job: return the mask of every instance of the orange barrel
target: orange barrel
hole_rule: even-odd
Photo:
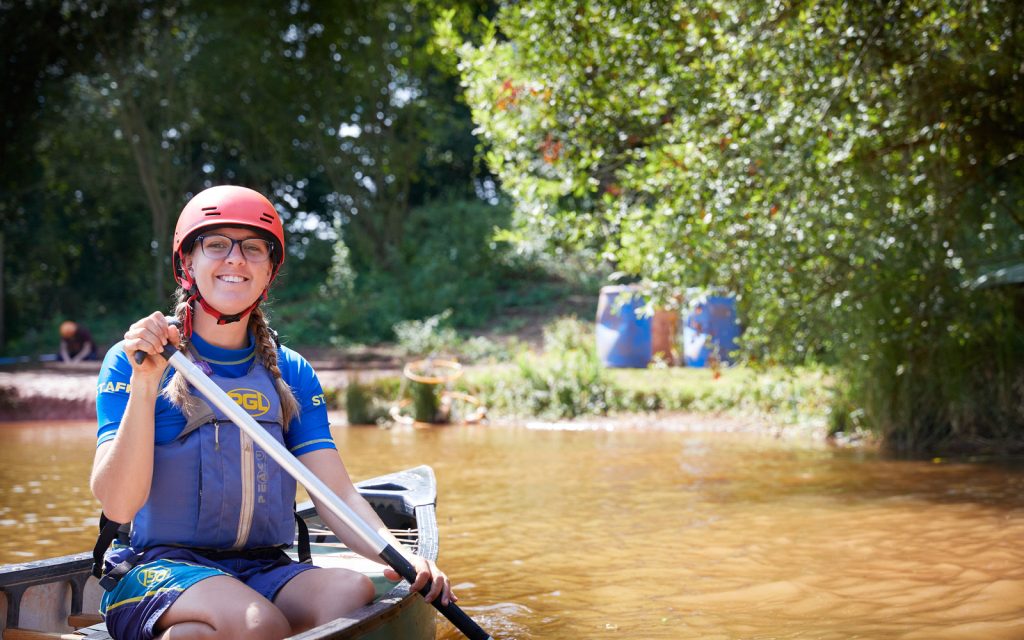
[[[653,357],[657,357],[669,364],[675,364],[678,360],[678,355],[676,343],[677,331],[679,324],[679,313],[674,310],[661,309],[655,311],[652,322],[652,349]]]
[[[643,368],[647,366],[652,355],[651,317],[638,317],[637,312],[645,303],[639,295],[639,289],[634,286],[606,286],[601,289],[597,311],[596,332],[597,351],[600,360],[606,367],[627,368]],[[618,301],[619,295],[624,298]]]

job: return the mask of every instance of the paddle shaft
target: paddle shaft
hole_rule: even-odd
[[[180,351],[168,343],[162,354],[174,368],[178,371],[212,403],[222,411],[265,452],[306,488],[310,495],[317,498],[319,502],[355,532],[364,542],[372,547],[384,563],[390,566],[403,578],[411,584],[415,581],[417,573],[413,565],[384,538],[364,521],[324,483],[290,453],[287,448],[275,439],[203,372]],[[457,628],[471,640],[492,640],[491,636],[478,625],[454,603],[442,604],[439,595],[430,603],[437,609]],[[147,354],[138,350],[135,354],[137,362],[141,364]],[[429,582],[419,591],[423,595],[428,594],[433,583]]]

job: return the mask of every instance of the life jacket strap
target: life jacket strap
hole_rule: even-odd
[[[134,568],[143,555],[142,553],[134,553],[123,561],[110,569],[99,581],[99,586],[106,591],[112,591],[120,580],[133,568]]]
[[[122,524],[109,519],[105,514],[101,512],[99,523],[99,533],[93,551],[92,575],[97,578],[101,578],[104,558],[106,551],[117,537]]]
[[[299,516],[297,510],[293,510],[297,524],[298,539],[297,540],[297,553],[300,563],[308,564],[312,564],[310,538],[308,527],[303,518]]]
[[[111,520],[101,512],[99,526],[99,533],[93,553],[92,575],[99,579],[99,585],[106,591],[110,591],[116,586],[117,582],[135,566],[141,557],[140,553],[133,554],[114,567],[104,575],[103,570],[105,553],[116,538],[127,544],[127,525]]]

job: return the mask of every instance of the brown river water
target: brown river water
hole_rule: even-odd
[[[457,427],[418,429],[336,428],[336,438],[353,478],[359,479],[426,462],[438,476],[442,566],[452,575],[463,608],[498,639],[640,638],[644,639],[919,638],[1024,638],[1024,464],[984,461],[894,460],[864,451],[835,449],[812,441],[774,438],[763,434],[707,431],[695,417],[668,415],[630,429],[611,428],[617,423]],[[15,562],[91,549],[98,507],[87,487],[95,432],[93,423],[0,424],[0,562]],[[459,634],[444,621],[438,638],[457,639]]]

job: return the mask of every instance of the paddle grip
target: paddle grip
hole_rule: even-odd
[[[162,354],[164,358],[169,360],[170,358],[177,350],[174,346],[168,343],[164,348]],[[136,351],[134,355],[135,362],[140,365],[144,362],[147,356],[147,353],[143,351]],[[168,325],[172,325],[178,327],[180,331],[182,325],[179,319],[173,316],[167,316],[166,319]]]
[[[161,354],[164,358],[169,360],[172,355],[178,351],[172,344],[166,344]],[[147,356],[147,353],[143,351],[136,351],[134,355],[136,363],[141,365],[145,360]]]
[[[491,636],[456,605],[450,601],[447,605],[441,604],[441,596],[439,595],[430,603],[470,640],[493,640]],[[391,567],[403,578],[411,584],[415,581],[417,573],[411,563],[392,546],[388,545],[380,552],[380,558]],[[430,581],[418,592],[424,596],[428,594],[433,583]]]

